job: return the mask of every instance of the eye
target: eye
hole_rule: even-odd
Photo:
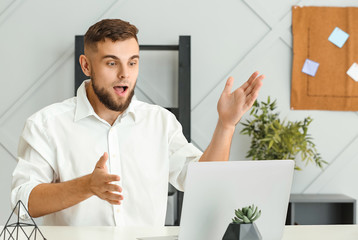
[[[134,62],[130,62],[129,64],[130,66],[134,66],[138,63]]]
[[[112,61],[113,62],[108,62],[107,65],[110,66],[115,66],[116,64],[116,63]]]

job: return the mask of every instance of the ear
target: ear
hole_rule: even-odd
[[[81,68],[84,74],[89,77],[91,75],[91,71],[90,62],[88,58],[84,55],[80,55],[79,60],[79,62],[81,66]]]

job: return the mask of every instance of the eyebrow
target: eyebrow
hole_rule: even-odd
[[[111,58],[116,60],[120,60],[119,59],[117,56],[113,55],[107,55],[103,56],[103,59],[107,58]],[[134,55],[129,58],[131,60],[137,58],[139,59],[139,55]]]

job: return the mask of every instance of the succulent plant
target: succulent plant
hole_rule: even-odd
[[[258,211],[258,207],[256,206],[255,208],[254,204],[251,206],[245,207],[240,210],[240,209],[235,210],[235,217],[232,219],[233,223],[242,224],[247,224],[252,223],[259,218],[261,214],[261,210]]]

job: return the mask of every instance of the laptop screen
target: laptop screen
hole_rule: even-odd
[[[253,204],[263,211],[255,223],[261,234],[264,240],[274,240],[281,239],[285,222],[294,168],[294,161],[290,160],[266,160],[264,161],[240,161],[218,162],[205,162],[191,163],[188,168],[186,181],[179,237],[180,240],[215,240],[222,239],[227,227],[233,221],[231,220],[235,215],[235,209],[242,208]]]

